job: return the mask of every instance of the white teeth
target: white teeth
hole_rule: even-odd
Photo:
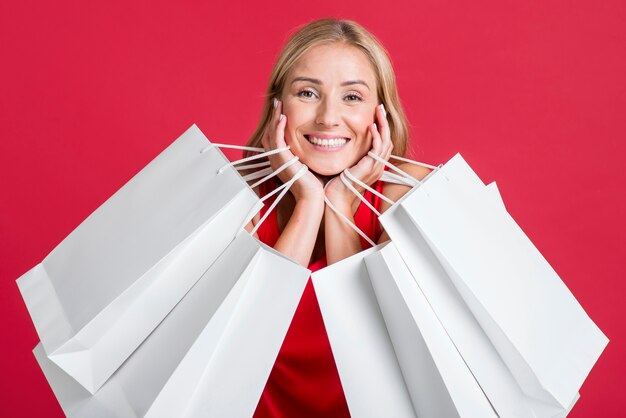
[[[319,146],[330,147],[339,147],[343,145],[347,142],[347,140],[343,138],[339,138],[323,139],[315,137],[310,136],[306,138],[308,138],[309,142]]]

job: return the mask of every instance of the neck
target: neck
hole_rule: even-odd
[[[318,178],[324,187],[330,180],[331,180],[337,176],[338,175],[329,176],[321,175],[312,171],[311,172]]]

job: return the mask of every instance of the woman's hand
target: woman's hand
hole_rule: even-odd
[[[376,106],[375,115],[375,119],[379,123],[374,123],[369,127],[372,137],[372,151],[385,160],[389,159],[392,152],[393,146],[390,136],[390,129],[386,118],[386,114],[383,104]],[[333,205],[343,212],[354,213],[358,207],[358,197],[336,176],[328,186],[325,191],[326,195]],[[380,179],[384,171],[384,165],[366,154],[357,164],[349,169],[350,173],[365,184],[370,185]],[[363,188],[355,184],[352,185],[362,194]]]
[[[274,246],[276,250],[293,260],[306,267],[309,263],[317,238],[322,218],[324,214],[324,190],[321,183],[313,173],[308,171],[289,188],[295,199],[295,206],[287,222]],[[281,117],[282,103],[275,100],[275,106],[267,129],[262,139],[262,145],[266,151],[286,147],[284,136],[286,123],[286,116]],[[291,151],[287,150],[268,157],[273,170],[276,170],[295,156]],[[285,183],[291,179],[304,164],[297,161],[277,175]],[[249,225],[246,229],[251,230],[254,225]],[[253,219],[252,224],[258,222]]]
[[[286,147],[285,136],[286,116],[282,114],[282,102],[275,99],[274,106],[270,122],[266,131],[262,139],[262,145],[266,151]],[[324,191],[322,184],[312,172],[308,171],[290,187],[290,191],[296,199],[296,204],[300,201],[323,201]],[[276,170],[288,161],[294,157],[293,153],[289,150],[268,156],[272,170]],[[303,165],[301,162],[297,161],[277,175],[283,183],[289,181]]]

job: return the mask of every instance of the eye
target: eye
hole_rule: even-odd
[[[314,91],[307,89],[306,89],[299,91],[297,94],[298,97],[303,97],[308,99],[311,98],[315,97],[315,95],[316,95]]]
[[[347,99],[349,100],[347,101],[363,101],[363,98],[356,94],[350,94],[344,97]]]

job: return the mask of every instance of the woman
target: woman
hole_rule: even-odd
[[[408,136],[406,120],[399,100],[392,66],[384,49],[376,39],[360,25],[350,21],[331,19],[322,19],[305,25],[292,36],[283,49],[272,72],[266,102],[260,123],[247,145],[268,150],[289,146],[289,150],[268,157],[274,170],[295,156],[300,160],[278,175],[280,181],[287,182],[304,163],[310,170],[292,185],[290,191],[258,231],[258,238],[278,251],[314,271],[362,251],[365,245],[356,232],[325,204],[324,197],[328,198],[337,210],[362,229],[375,241],[383,242],[389,237],[380,231],[375,216],[336,176],[347,169],[356,177],[395,201],[409,190],[406,186],[388,184],[385,188],[380,180],[385,166],[367,155],[370,150],[387,161],[391,154],[402,156],[406,151]],[[254,417],[350,416],[347,408],[313,288],[309,281],[258,406]],[[420,180],[428,173],[427,169],[412,164],[402,164],[398,167]],[[390,206],[367,191],[365,195],[382,213]],[[247,226],[250,231],[259,220],[262,212]],[[257,192],[261,197],[271,190],[262,186]]]

